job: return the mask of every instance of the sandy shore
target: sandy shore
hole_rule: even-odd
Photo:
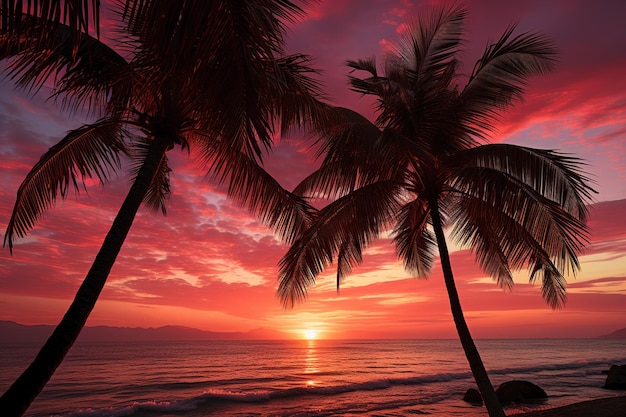
[[[556,408],[520,414],[515,414],[516,417],[626,417],[626,396],[615,396],[601,399],[586,401]]]

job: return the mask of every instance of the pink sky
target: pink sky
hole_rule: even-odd
[[[439,266],[427,281],[412,278],[402,270],[388,241],[380,240],[369,249],[364,262],[347,280],[337,296],[332,269],[310,291],[308,301],[286,312],[275,296],[277,264],[286,249],[265,227],[208,183],[185,152],[172,151],[173,191],[166,218],[142,208],[88,324],[143,327],[173,324],[217,331],[245,331],[261,327],[276,329],[300,338],[304,329],[316,329],[320,337],[343,338],[361,337],[420,338],[456,337]],[[476,267],[468,251],[458,250],[452,254],[453,267],[469,325],[475,337],[593,337],[626,326],[626,52],[625,2],[619,0],[591,1],[571,0],[504,2],[496,0],[465,1],[469,9],[465,63],[467,72],[489,41],[495,40],[510,23],[519,21],[519,30],[538,30],[554,38],[562,52],[556,73],[532,80],[524,103],[511,112],[493,140],[535,147],[559,149],[586,158],[599,193],[591,213],[592,240],[581,260],[582,272],[569,280],[567,307],[554,312],[542,301],[539,288],[528,285],[526,272],[519,272],[513,292],[503,292]],[[105,188],[93,183],[80,196],[58,203],[25,239],[17,241],[12,257],[6,249],[0,251],[0,319],[27,324],[57,324],[96,254],[130,182],[123,174]],[[403,21],[434,1],[330,0],[311,6],[308,17],[291,28],[287,50],[312,54],[333,102],[372,115],[370,103],[347,90],[345,60],[380,55]],[[69,129],[78,126],[83,119],[68,117],[52,104],[14,91],[9,81],[2,81],[0,100],[0,223],[5,229],[20,182],[42,154]],[[313,161],[298,137],[276,147],[266,166],[289,189],[313,169]]]

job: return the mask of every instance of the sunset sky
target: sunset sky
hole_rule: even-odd
[[[142,207],[98,303],[87,324],[138,327],[180,325],[215,331],[245,331],[261,328],[283,331],[289,337],[304,337],[307,328],[323,338],[452,338],[456,336],[438,263],[428,280],[415,279],[403,271],[389,241],[379,240],[368,251],[363,263],[345,282],[339,295],[335,291],[334,269],[329,269],[309,292],[309,301],[284,311],[275,295],[278,262],[287,249],[258,221],[204,180],[204,174],[184,151],[171,151],[173,193],[166,218]],[[528,0],[508,3],[497,0],[466,0],[470,13],[467,23],[464,68],[468,73],[486,45],[497,38],[511,23],[519,22],[518,31],[537,30],[550,36],[562,51],[556,73],[532,79],[524,103],[509,113],[492,141],[559,150],[584,157],[598,193],[591,211],[591,242],[581,260],[582,272],[568,279],[568,302],[564,310],[552,311],[542,300],[539,287],[529,285],[526,271],[519,272],[513,292],[504,292],[478,269],[467,249],[453,252],[452,263],[466,317],[475,338],[548,337],[594,337],[626,326],[626,25],[626,3],[622,0]],[[129,178],[123,173],[104,188],[89,182],[87,191],[57,204],[25,239],[17,240],[12,257],[6,248],[0,251],[0,319],[27,324],[57,324],[85,275],[129,186]],[[436,1],[368,0],[329,0],[307,7],[308,15],[289,29],[287,51],[311,54],[332,103],[355,109],[372,118],[372,103],[348,91],[346,60],[382,55],[388,42],[393,41],[403,22]],[[0,82],[0,223],[3,236],[19,185],[38,158],[70,129],[87,120],[61,112],[53,103],[14,90],[9,80]],[[265,166],[289,190],[314,169],[314,160],[301,138],[292,137],[277,146]]]

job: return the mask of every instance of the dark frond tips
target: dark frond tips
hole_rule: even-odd
[[[277,295],[282,305],[286,309],[290,309],[294,308],[295,304],[300,303],[306,300],[308,288],[315,283],[315,277],[324,266],[321,261],[307,262],[307,246],[306,241],[311,239],[301,238],[295,241],[279,263],[279,273]]]
[[[549,264],[545,264],[537,263],[531,272],[530,277],[530,283],[535,282],[537,278],[541,277],[541,290],[542,296],[548,305],[555,310],[564,308],[567,299],[566,288],[566,280],[562,273],[550,262]]]

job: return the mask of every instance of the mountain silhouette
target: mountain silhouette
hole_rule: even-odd
[[[78,341],[88,342],[103,341],[132,341],[207,340],[275,340],[288,338],[284,333],[269,329],[260,328],[245,332],[215,332],[180,326],[165,326],[154,328],[99,326],[85,327],[79,336]],[[24,325],[10,321],[0,321],[0,340],[4,342],[22,343],[35,342],[44,342],[54,330],[54,325]]]

